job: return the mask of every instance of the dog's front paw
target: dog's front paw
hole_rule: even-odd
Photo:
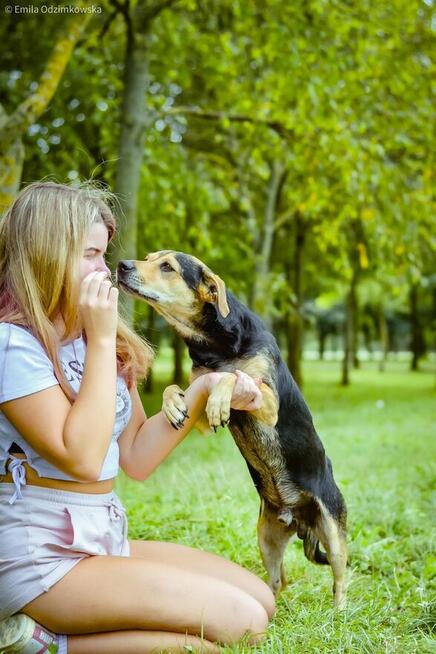
[[[230,418],[230,398],[228,397],[228,393],[223,393],[215,392],[210,395],[206,407],[206,413],[210,427],[215,431],[218,427],[227,425]]]
[[[164,390],[163,395],[162,411],[174,429],[178,429],[182,427],[188,415],[186,405],[184,401],[184,393],[180,387],[176,385],[171,385]]]

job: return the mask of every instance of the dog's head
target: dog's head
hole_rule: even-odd
[[[117,273],[117,282],[120,288],[151,305],[185,337],[199,336],[198,327],[206,304],[214,305],[217,311],[224,319],[229,313],[225,285],[221,278],[210,270],[203,262],[193,256],[170,250],[165,250],[149,254],[143,261],[126,260],[118,262]]]

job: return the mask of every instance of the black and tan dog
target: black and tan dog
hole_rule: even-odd
[[[269,576],[269,584],[276,595],[286,582],[283,566],[284,552],[290,537],[296,533],[303,541],[306,558],[317,563],[330,563],[333,572],[335,605],[342,608],[345,603],[345,574],[347,558],[346,537],[346,508],[342,495],[334,481],[331,463],[315,430],[309,410],[298,388],[281,357],[276,341],[260,319],[226,290],[224,282],[199,260],[189,255],[173,251],[160,251],[147,256],[144,261],[119,261],[117,273],[119,286],[133,295],[146,301],[178,331],[186,342],[193,364],[193,378],[208,371],[228,372],[210,393],[206,411],[211,428],[228,423],[233,437],[245,460],[261,500],[258,528],[258,541],[261,555]],[[236,378],[234,372],[237,368],[262,380],[263,405],[259,410],[247,412],[230,409],[230,400]],[[177,386],[169,386],[164,393],[164,411],[175,428],[183,423],[186,409]]]

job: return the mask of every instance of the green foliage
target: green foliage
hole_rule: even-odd
[[[181,0],[159,13],[149,26],[149,85],[144,101],[146,136],[138,214],[138,256],[157,249],[171,247],[196,253],[226,278],[230,288],[251,303],[260,269],[263,284],[272,301],[271,315],[282,318],[297,309],[295,281],[290,271],[297,254],[296,230],[297,216],[305,231],[302,294],[313,299],[338,287],[343,294],[357,264],[360,283],[375,282],[384,301],[405,304],[410,284],[421,284],[429,304],[436,246],[432,200],[432,102],[430,82],[433,35],[431,28],[432,3],[414,0],[348,2],[344,0],[267,0],[263,2]],[[75,52],[52,104],[26,137],[26,158],[23,176],[25,182],[49,175],[61,180],[94,177],[114,185],[119,147],[127,23],[119,5],[106,0],[101,14],[94,16]],[[7,111],[21,101],[40,73],[63,16],[5,16],[0,31],[6,46],[0,55],[0,101]],[[272,246],[265,250],[268,193],[276,163],[286,171],[274,207]]]

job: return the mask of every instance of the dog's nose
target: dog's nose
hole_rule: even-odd
[[[130,260],[120,260],[118,264],[118,270],[121,272],[127,272],[131,271],[135,269],[135,265],[134,261]]]

